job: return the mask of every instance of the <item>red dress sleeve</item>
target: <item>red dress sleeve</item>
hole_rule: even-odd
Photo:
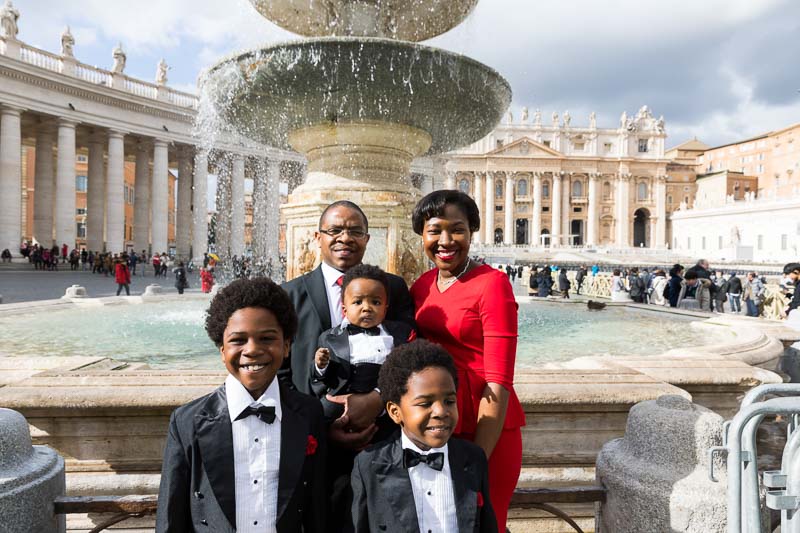
[[[479,304],[479,310],[484,336],[484,369],[486,382],[498,383],[510,391],[513,386],[518,328],[518,306],[514,297],[512,288],[506,276],[492,275],[486,286]]]

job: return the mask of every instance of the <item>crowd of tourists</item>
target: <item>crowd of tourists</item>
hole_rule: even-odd
[[[513,387],[518,324],[517,308],[508,273],[470,259],[471,236],[479,228],[480,216],[476,202],[460,191],[442,190],[423,197],[413,211],[412,226],[433,266],[409,288],[404,279],[362,262],[370,238],[367,217],[355,203],[338,201],[323,210],[315,236],[323,262],[309,273],[279,286],[266,277],[237,278],[214,295],[205,320],[206,332],[220,350],[228,375],[218,390],[178,408],[171,418],[162,470],[156,531],[187,531],[200,523],[210,531],[340,532],[472,531],[486,533],[505,532],[509,505],[521,471],[523,411]]]

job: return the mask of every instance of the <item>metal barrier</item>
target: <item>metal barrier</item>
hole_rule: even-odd
[[[781,472],[764,472],[764,485],[771,488],[785,484],[786,491],[770,491],[767,496],[767,507],[787,511],[800,509],[800,469],[793,477],[791,473],[795,462],[800,466],[800,455],[794,453],[800,446],[799,433],[793,431],[796,426],[796,418],[800,411],[800,383],[762,385],[749,391],[742,402],[742,407],[733,420],[725,424],[723,431],[723,446],[709,448],[708,454],[710,463],[710,477],[714,482],[714,454],[727,452],[728,498],[728,533],[761,533],[761,519],[760,490],[757,466],[756,432],[764,417],[770,415],[783,415],[789,418],[790,437],[785,447]],[[798,513],[796,529],[782,529],[783,533],[790,531],[800,533],[800,513]],[[791,395],[782,397],[765,400],[767,395]],[[795,489],[789,482],[789,478],[797,477]]]

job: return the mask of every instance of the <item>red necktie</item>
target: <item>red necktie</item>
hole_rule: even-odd
[[[344,275],[340,275],[335,282],[337,286],[338,285],[341,289],[343,283]],[[341,307],[341,315],[343,319],[345,315],[344,309],[345,308]],[[343,294],[340,293],[340,297],[339,302],[343,302]]]

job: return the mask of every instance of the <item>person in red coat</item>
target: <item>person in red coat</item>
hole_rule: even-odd
[[[456,190],[438,190],[421,199],[414,209],[412,219],[413,231],[422,236],[425,253],[435,266],[416,281],[410,290],[416,306],[416,319],[420,336],[441,345],[453,356],[458,372],[457,400],[459,417],[454,436],[471,441],[481,447],[489,460],[489,485],[491,500],[498,522],[498,530],[505,531],[509,505],[521,471],[522,453],[521,427],[525,425],[525,415],[513,387],[518,327],[517,306],[508,278],[504,273],[471,260],[469,253],[472,234],[480,228],[480,217],[477,205],[468,195]]]
[[[209,293],[213,287],[214,283],[213,273],[211,269],[201,268],[200,274],[201,282],[201,289],[203,293]]]
[[[129,287],[131,279],[130,272],[125,254],[121,259],[116,262],[115,267],[115,280],[118,286],[116,294],[118,297],[122,289],[124,288],[127,296],[130,296],[130,291]]]

